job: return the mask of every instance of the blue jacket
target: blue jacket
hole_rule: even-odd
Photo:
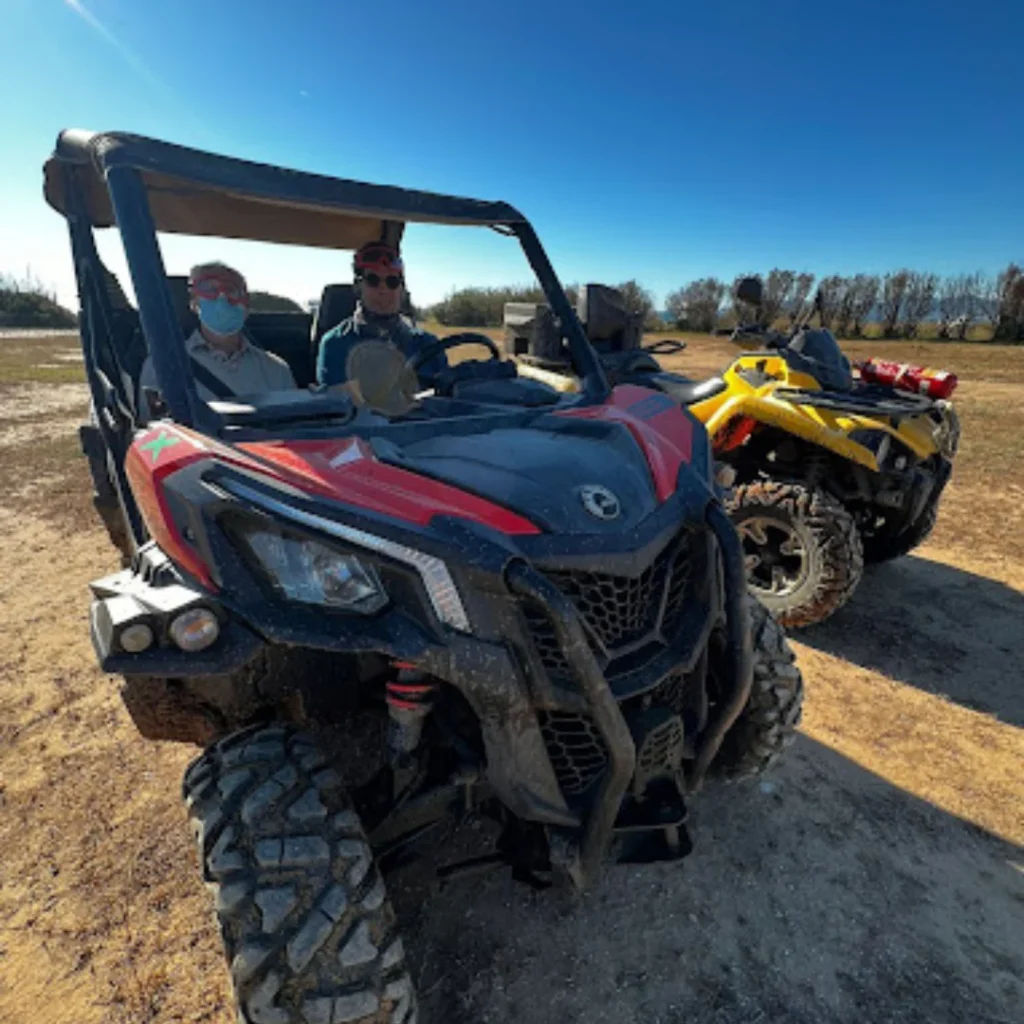
[[[345,382],[347,360],[352,349],[360,342],[372,339],[391,340],[407,357],[411,357],[427,345],[438,340],[433,334],[411,327],[399,317],[377,318],[358,307],[354,315],[323,335],[318,354],[316,371],[318,384],[330,386]],[[443,353],[419,369],[421,387],[430,387],[437,373],[448,365]]]

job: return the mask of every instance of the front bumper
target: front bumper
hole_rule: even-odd
[[[632,533],[596,552],[582,539],[575,556],[544,548],[549,539],[539,538],[531,551],[525,540],[516,552],[487,543],[462,523],[445,524],[449,544],[473,557],[452,567],[476,630],[472,635],[445,628],[431,618],[417,575],[394,565],[380,565],[391,591],[405,596],[384,612],[368,618],[286,606],[266,598],[256,586],[244,586],[244,567],[230,564],[228,552],[217,558],[221,574],[233,580],[222,599],[186,582],[157,548],[148,547],[132,569],[93,584],[92,637],[103,670],[130,676],[189,678],[219,676],[244,669],[267,646],[303,647],[345,655],[364,654],[409,663],[459,689],[477,716],[486,753],[489,786],[514,815],[554,828],[577,854],[583,878],[590,878],[616,830],[672,826],[682,819],[637,813],[638,793],[626,795],[638,778],[637,752],[645,740],[630,709],[681,672],[689,672],[705,655],[710,631],[724,609],[728,640],[727,677],[720,680],[725,696],[692,734],[685,783],[695,788],[750,690],[750,664],[742,558],[727,520],[713,504],[705,521],[684,526],[692,542],[682,593],[673,598],[673,562],[666,553],[680,533],[681,508],[665,504],[642,537]],[[659,612],[647,635],[631,635],[617,648],[609,643],[608,622],[586,613],[580,593],[562,588],[571,572],[595,574],[597,566],[645,581],[657,598]],[[589,718],[607,760],[585,793],[569,794],[555,765],[544,715],[559,714]],[[170,617],[198,603],[212,609],[222,621],[221,637],[206,651],[194,656],[175,649],[166,631]],[[524,603],[551,623],[566,670],[560,677],[545,660]],[[118,646],[118,633],[134,616],[151,624],[158,641],[149,651],[131,655]],[[212,531],[206,538],[216,558],[218,540]],[[675,599],[679,613],[670,621],[666,614]]]

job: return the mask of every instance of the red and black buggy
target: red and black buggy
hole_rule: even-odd
[[[689,852],[685,802],[709,774],[732,779],[768,768],[792,738],[803,700],[800,675],[778,625],[747,593],[741,547],[723,509],[705,429],[668,396],[632,385],[612,388],[529,222],[512,206],[312,175],[199,152],[136,136],[68,131],[45,166],[45,197],[68,223],[81,303],[81,333],[93,415],[81,431],[100,511],[126,565],[92,585],[91,635],[102,670],[123,678],[123,700],[144,737],[202,745],[183,782],[206,880],[212,887],[242,1020],[264,1024],[416,1021],[416,1000],[383,878],[430,829],[453,816],[486,815],[499,824],[492,859],[537,886],[562,878],[585,886],[606,859],[633,863],[678,858]],[[329,284],[316,313],[252,314],[250,339],[290,362],[299,390],[202,401],[183,343],[190,328],[181,279],[166,274],[157,232],[352,250],[373,239],[397,245],[409,222],[477,226],[517,238],[545,294],[583,384],[569,396],[516,375],[516,366],[483,334],[457,333],[409,361],[384,343],[370,343],[353,363],[357,387],[320,389],[312,381],[318,340],[352,308],[352,285]],[[120,231],[137,305],[129,303],[97,255],[94,231],[109,226]],[[450,362],[425,391],[409,384],[436,351],[483,344],[488,357]],[[142,424],[137,409],[138,372],[147,351],[157,371],[156,419]]]

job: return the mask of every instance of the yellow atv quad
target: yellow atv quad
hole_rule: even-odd
[[[616,293],[591,284],[580,291],[579,314],[613,384],[634,383],[672,395],[706,425],[718,461],[730,467],[729,512],[743,539],[751,590],[788,627],[806,626],[827,619],[852,596],[865,564],[903,556],[923,541],[934,526],[940,497],[949,478],[959,439],[959,423],[952,404],[858,380],[831,332],[800,323],[788,335],[755,327],[740,327],[731,335],[738,344],[760,344],[760,351],[745,352],[721,375],[699,382],[663,370],[654,356],[683,346],[676,341],[641,349],[637,327],[624,312],[615,326]],[[506,326],[507,343],[519,349],[520,373],[571,391],[578,387],[567,362],[547,351],[541,359],[524,350],[521,328]],[[761,282],[752,278],[742,282],[737,297],[757,307],[761,301]],[[533,342],[546,333],[532,323]]]

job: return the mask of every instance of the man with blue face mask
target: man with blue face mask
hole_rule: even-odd
[[[190,308],[198,317],[198,326],[185,342],[200,398],[208,401],[296,388],[290,368],[283,360],[251,343],[244,335],[243,328],[249,309],[249,297],[245,280],[239,272],[221,262],[195,266],[188,277]],[[144,421],[149,419],[150,411],[146,391],[157,388],[156,375],[151,359],[147,359],[140,374],[139,412]]]

